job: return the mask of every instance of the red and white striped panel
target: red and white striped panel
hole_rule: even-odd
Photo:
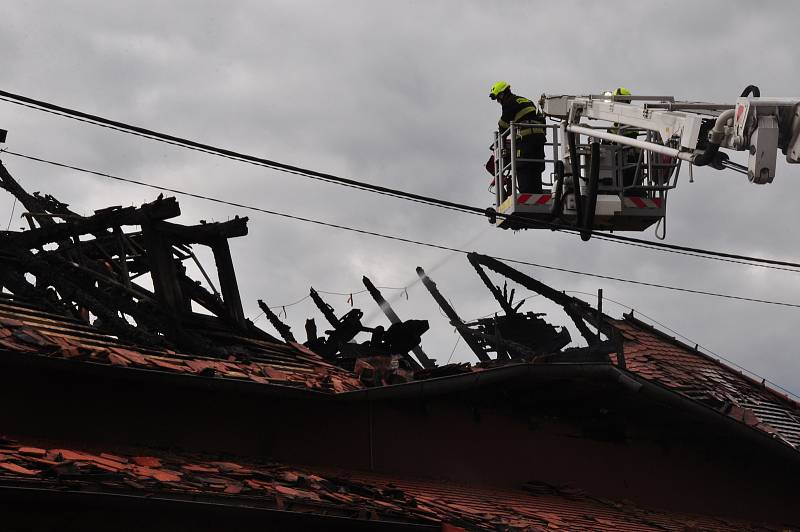
[[[624,203],[623,204],[625,208],[633,208],[642,209],[647,208],[654,209],[658,209],[662,208],[663,204],[662,199],[658,198],[650,199],[646,198],[634,197],[627,197],[623,198]]]
[[[544,205],[551,201],[552,195],[550,194],[537,194],[523,193],[518,196],[517,204],[532,205]]]

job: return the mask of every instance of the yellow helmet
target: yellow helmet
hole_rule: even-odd
[[[499,95],[505,91],[510,89],[510,85],[505,81],[497,81],[491,88],[490,94],[489,96],[492,100],[496,100]]]
[[[614,90],[613,95],[616,96],[629,96],[632,94],[631,93],[627,88],[623,87],[619,87]]]

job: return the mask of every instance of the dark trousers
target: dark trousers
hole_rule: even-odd
[[[543,160],[545,157],[545,140],[543,136],[532,135],[522,139],[517,143],[518,149],[518,158],[540,159],[542,162],[517,162],[517,180],[519,192],[528,193],[542,193],[542,174],[545,169],[545,164]]]

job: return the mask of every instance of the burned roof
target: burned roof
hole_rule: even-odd
[[[342,517],[375,524],[390,522],[429,527],[434,530],[541,530],[564,529],[576,531],[615,530],[655,531],[672,530],[781,530],[773,526],[642,508],[625,501],[613,501],[575,489],[531,482],[520,489],[479,487],[427,479],[265,462],[244,461],[230,457],[184,454],[146,449],[122,452],[113,450],[47,447],[0,438],[0,486],[7,492],[34,488],[62,493],[98,493],[139,498],[164,498],[226,505]]]
[[[333,393],[362,388],[362,384],[349,372],[325,362],[320,356],[299,344],[288,344],[232,335],[228,340],[228,357],[223,359],[161,348],[132,345],[80,321],[48,313],[5,295],[0,298],[0,349],[5,357],[15,354],[30,357],[57,359],[140,370],[158,371],[181,375],[231,380],[256,384],[272,384]]]
[[[603,382],[592,391],[603,394],[611,388],[646,389],[652,398],[717,422],[714,427],[737,427],[739,433],[797,463],[800,440],[800,409],[795,401],[630,316],[618,320],[493,258],[470,253],[470,262],[503,311],[497,315],[465,323],[424,270],[416,269],[421,281],[479,361],[440,365],[421,348],[421,336],[430,328],[426,320],[402,320],[367,277],[363,283],[392,326],[365,327],[362,310],[354,308],[339,317],[312,287],[309,294],[331,328],[320,335],[312,318],[306,322],[306,340],[302,344],[264,301],[258,303],[283,342],[245,318],[227,239],[247,234],[247,218],[186,226],[166,221],[181,213],[175,198],[160,198],[139,207],[110,207],[82,217],[54,198],[25,192],[0,164],[0,183],[24,204],[30,230],[0,233],[0,287],[0,366],[13,369],[13,364],[29,364],[34,381],[39,367],[67,368],[90,386],[97,374],[198,383],[223,391],[234,389],[332,401],[348,413],[347,400],[400,400],[436,394],[475,393],[481,386],[550,384],[552,392],[564,394],[591,379]],[[156,494],[172,497],[208,497],[241,505],[323,513],[425,526],[442,523],[468,529],[684,529],[688,527],[737,529],[742,523],[662,513],[535,483],[522,490],[463,487],[447,482],[322,469],[150,450],[136,456],[117,449],[6,442],[0,446],[0,485],[33,485],[55,490],[96,488],[108,493]],[[574,348],[568,328],[549,324],[542,313],[523,311],[507,281],[524,286],[559,304],[588,346]],[[219,290],[192,251],[192,245],[210,246],[214,256]],[[190,278],[183,263],[194,260],[207,283]],[[506,278],[502,288],[489,278],[488,270]],[[152,278],[152,289],[134,281],[143,275]],[[371,339],[360,343],[355,338],[365,332]],[[252,397],[241,394],[239,405]],[[168,393],[183,393],[177,386]]]

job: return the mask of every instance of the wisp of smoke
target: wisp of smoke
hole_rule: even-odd
[[[424,268],[427,274],[431,274],[438,270],[455,257],[461,254],[457,252],[451,252],[443,256],[443,258],[429,267]],[[482,238],[488,231],[489,227],[487,227],[476,233],[462,244],[458,247],[461,249],[468,249],[476,242]],[[387,304],[393,304],[405,297],[404,292],[398,292],[386,298]],[[378,311],[373,311],[365,315],[362,323],[369,324],[379,315]],[[414,276],[408,284],[404,284],[407,290],[410,290],[422,281],[418,276]]]

